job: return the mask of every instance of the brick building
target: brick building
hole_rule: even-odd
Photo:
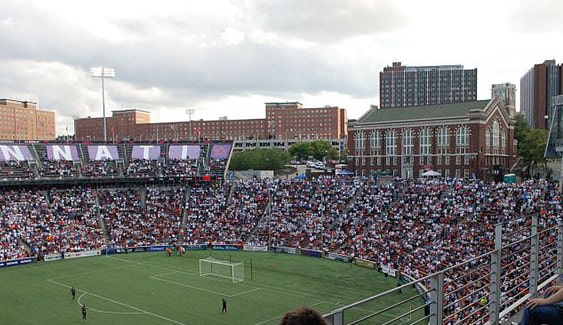
[[[304,108],[300,102],[273,102],[265,104],[266,119],[242,119],[230,120],[225,117],[215,120],[199,120],[150,123],[150,112],[136,109],[113,111],[111,117],[106,117],[108,136],[108,141],[119,141],[130,139],[137,141],[156,141],[167,140],[171,141],[234,140],[236,149],[243,149],[249,147],[286,147],[295,142],[321,139],[338,143],[345,141],[347,134],[347,117],[345,109],[333,106],[328,106],[317,108]],[[75,141],[103,141],[103,118],[88,118],[75,119]]]
[[[487,180],[497,179],[510,169],[515,161],[516,149],[514,138],[514,122],[497,97],[493,99],[451,104],[407,107],[388,109],[380,109],[373,107],[358,120],[350,122],[348,143],[349,153],[349,167],[359,175],[386,174],[407,178],[420,176],[424,171],[433,170],[447,177],[474,177]]]
[[[137,125],[150,124],[150,112],[137,109],[126,109],[128,110],[113,111],[113,117],[106,117],[107,133],[108,131],[107,137],[108,141],[124,139],[133,137],[137,132]],[[104,130],[102,117],[97,118],[87,117],[87,118],[74,119],[75,140],[82,141],[103,141],[104,138],[103,131]],[[147,137],[139,139],[142,141],[148,139]]]
[[[35,102],[11,100],[12,99],[0,99],[0,140],[54,140],[56,137],[55,111],[39,110]]]
[[[536,64],[520,79],[520,111],[525,117],[530,127],[540,129],[549,129],[554,117],[554,98],[559,95],[563,95],[563,65],[557,65],[555,60],[547,60],[540,64]]]

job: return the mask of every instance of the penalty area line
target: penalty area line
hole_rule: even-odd
[[[242,292],[234,294],[227,294],[203,288],[197,287],[182,283],[170,280],[159,278],[157,277],[161,275],[156,275],[154,276],[150,276],[149,278],[151,279],[160,281],[179,286],[181,286],[195,290],[197,290],[214,294],[230,298],[234,297],[259,290],[262,288],[255,288]]]
[[[84,290],[79,290],[86,294],[87,294],[103,300],[104,300],[135,310],[144,314],[152,316],[175,324],[182,325],[190,325],[185,323],[184,323],[165,317],[145,310],[113,299],[92,293]],[[71,287],[59,282],[49,279],[47,281],[54,284],[68,288]]]
[[[228,296],[230,297],[234,297],[245,294],[256,291],[263,289],[259,287],[256,288],[252,289],[238,293]]]
[[[143,312],[138,311],[128,312],[117,312],[102,310],[96,309],[88,306],[88,310],[97,312],[99,313],[117,315],[145,315],[145,313]],[[81,298],[90,293],[84,292],[83,293],[83,294],[79,296],[77,300],[77,304],[82,307]]]

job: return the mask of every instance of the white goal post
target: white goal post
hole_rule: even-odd
[[[240,262],[232,262],[216,259],[212,257],[207,257],[209,258],[199,259],[199,270],[200,276],[209,276],[209,275],[227,278],[231,279],[233,283],[240,282],[244,281],[244,263]]]

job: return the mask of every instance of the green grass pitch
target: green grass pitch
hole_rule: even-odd
[[[125,254],[36,263],[29,265],[0,269],[0,324],[75,324],[82,323],[80,303],[89,306],[87,324],[248,324],[260,325],[277,324],[285,312],[301,306],[309,306],[323,313],[327,312],[394,287],[396,282],[373,270],[346,263],[296,255],[284,254],[232,251],[209,251],[189,251],[183,256],[167,256],[166,252]],[[211,276],[199,277],[198,260],[210,256],[219,259],[245,263],[245,282],[233,283],[228,279]],[[393,294],[377,305],[366,305],[353,311],[359,317],[393,302],[416,294],[413,289],[399,294]],[[380,324],[394,315],[390,310],[378,318],[371,319],[365,324]],[[221,313],[221,298],[226,298],[229,311],[225,314]],[[76,301],[71,299],[70,286],[76,287]],[[415,299],[417,304],[421,305],[420,299]]]

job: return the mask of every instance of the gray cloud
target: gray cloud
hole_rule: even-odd
[[[260,1],[254,1],[249,6],[253,13],[252,17],[256,18],[265,29],[277,33],[312,42],[330,43],[339,42],[347,38],[367,34],[393,31],[405,26],[407,19],[394,5],[394,1],[387,1],[377,0],[373,1],[353,0],[264,0]]]
[[[79,27],[73,25],[63,17],[48,16],[33,7],[11,6],[7,3],[0,4],[1,19],[15,22],[9,28],[0,30],[0,38],[4,49],[0,54],[4,59],[19,60],[20,64],[36,62],[58,62],[87,73],[92,66],[105,65],[115,67],[117,75],[108,94],[116,102],[124,106],[148,104],[164,105],[181,100],[207,99],[229,95],[261,94],[286,98],[302,93],[315,93],[326,91],[367,94],[374,91],[349,72],[357,69],[343,65],[336,65],[321,55],[327,50],[321,44],[306,48],[292,47],[282,44],[260,43],[247,40],[237,44],[225,44],[220,42],[219,30],[226,28],[218,23],[210,24],[206,30],[192,30],[197,21],[165,17],[141,19],[125,19],[114,21],[116,28],[130,37],[120,42],[109,42]],[[28,91],[48,98],[56,93],[51,91],[45,96],[43,89],[54,87],[58,84],[65,89],[60,98],[49,98],[49,102],[60,110],[61,114],[74,115],[81,109],[77,105],[96,106],[71,98],[64,99],[64,94],[70,95],[74,91],[78,97],[83,95],[82,87],[88,87],[88,83],[71,85],[64,81],[65,76],[60,72],[51,72],[59,76],[49,86],[37,81],[29,82],[19,68],[13,72]],[[152,88],[160,89],[160,96],[137,99],[135,95],[150,93]],[[180,37],[196,33],[197,37],[185,41]],[[169,31],[166,35],[159,34],[158,29]],[[118,87],[119,83],[130,83],[128,87]]]
[[[561,52],[559,44],[544,42],[547,38],[561,30],[562,24],[555,16],[562,6],[557,0],[517,1],[506,1],[505,12],[491,14],[476,28],[460,22],[467,35],[461,38],[448,29],[443,29],[439,21],[459,8],[444,1],[431,1],[423,4],[412,0],[393,1],[375,0],[226,0],[214,7],[172,2],[157,13],[136,9],[134,14],[119,14],[100,18],[100,25],[77,24],[71,12],[65,12],[61,1],[57,0],[42,9],[37,0],[1,0],[0,7],[0,97],[39,100],[44,108],[56,109],[61,117],[100,115],[100,81],[89,76],[89,68],[102,65],[116,68],[116,78],[106,83],[107,106],[111,109],[137,108],[160,112],[168,112],[201,102],[213,107],[214,118],[223,115],[220,105],[230,108],[230,99],[259,98],[302,101],[305,97],[323,101],[326,94],[342,95],[346,102],[325,101],[358,112],[369,107],[345,107],[352,103],[374,99],[370,104],[377,104],[377,72],[397,59],[407,65],[462,64],[469,68],[478,67],[481,88],[487,89],[491,82],[516,82],[529,66]],[[475,44],[497,47],[498,35],[502,35],[504,44],[516,44],[515,39],[527,44],[535,39],[532,51],[519,50],[510,54],[509,59],[491,56],[489,51],[477,51]],[[413,5],[424,11],[429,23],[411,13]],[[264,112],[260,102],[255,109],[259,117]],[[149,1],[137,0],[140,6],[153,4]],[[86,5],[95,6],[98,2],[84,0]],[[443,10],[433,17],[434,7]],[[494,77],[486,76],[487,70],[493,70]],[[482,0],[476,10],[489,3]],[[487,91],[480,91],[480,96],[488,97]],[[418,32],[426,27],[424,34]]]
[[[508,18],[513,25],[514,29],[519,32],[524,33],[538,34],[548,32],[552,32],[558,34],[562,38],[561,32],[563,29],[563,19],[561,19],[561,14],[563,11],[563,1],[557,0],[536,0],[534,1],[517,1],[511,2],[506,8],[509,13]]]

